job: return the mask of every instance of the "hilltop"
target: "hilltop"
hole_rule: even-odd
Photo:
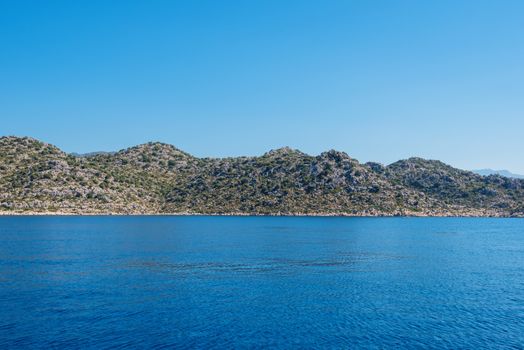
[[[345,153],[333,150],[314,156],[287,147],[270,151],[259,157],[197,158],[169,144],[153,142],[114,152],[98,152],[86,155],[67,154],[55,146],[27,137],[0,137],[0,214],[38,213],[103,214],[191,214],[312,215],[374,215],[461,216],[524,216],[524,180],[495,175],[485,176],[454,168],[440,161],[412,158],[387,165],[376,163],[360,163]]]

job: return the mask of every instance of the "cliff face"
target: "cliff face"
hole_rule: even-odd
[[[164,213],[329,214],[338,215],[468,215],[491,216],[524,216],[524,180],[507,178],[500,176],[483,176],[453,168],[441,162],[415,158],[399,161],[387,166],[376,163],[362,164],[342,152],[332,150],[314,157],[289,148],[274,150],[259,157],[244,157],[215,159],[194,157],[170,145],[159,143],[148,143],[114,153],[101,153],[85,156],[68,155],[55,147],[30,138],[2,137],[0,141],[0,213],[38,212],[143,214]]]

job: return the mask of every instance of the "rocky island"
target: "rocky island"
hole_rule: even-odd
[[[524,217],[524,180],[495,175],[485,176],[454,168],[439,161],[414,158],[399,161],[386,166],[378,163],[360,163],[343,152],[330,150],[315,157],[290,148],[273,150],[257,157],[213,158],[197,158],[168,144],[153,142],[110,153],[95,153],[87,155],[68,154],[53,146],[29,137],[0,137],[0,214],[181,214],[267,215],[424,216],[477,216]]]

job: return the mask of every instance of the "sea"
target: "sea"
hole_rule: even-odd
[[[162,216],[1,216],[0,221],[0,349],[407,349],[524,349],[524,219],[478,218],[414,218]]]

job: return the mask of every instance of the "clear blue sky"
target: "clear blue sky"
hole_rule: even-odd
[[[462,168],[505,168],[524,174],[524,1],[459,1],[325,0],[197,1],[104,1],[48,1],[0,0],[0,135],[28,135],[52,143],[69,152],[115,150],[152,140],[167,142],[198,156],[258,155],[270,149],[286,145],[314,154],[333,148],[341,150],[362,161],[374,160],[386,163],[411,156],[439,159]]]

